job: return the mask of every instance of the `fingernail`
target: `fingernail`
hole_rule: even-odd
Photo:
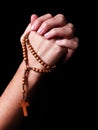
[[[35,25],[32,25],[31,30],[35,31],[33,30],[35,30]]]
[[[42,32],[42,29],[39,28],[37,32],[39,34],[43,33]]]
[[[57,40],[54,42],[59,43],[61,42],[61,40]]]
[[[47,38],[49,38],[49,33],[46,33],[44,36]]]

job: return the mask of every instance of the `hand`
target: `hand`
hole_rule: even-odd
[[[51,14],[47,14],[39,17],[37,15],[33,14],[31,17],[31,30],[36,31],[37,31],[37,33],[44,36],[48,39],[55,38],[56,40],[56,44],[59,46],[67,48],[67,52],[65,56],[65,61],[67,61],[72,55],[78,46],[79,39],[76,37],[74,37],[74,31],[75,29],[73,24],[71,23],[67,23],[66,18],[61,14],[57,14],[57,15],[53,17]]]
[[[44,61],[48,64],[52,65],[57,63],[57,62],[60,58],[66,51],[66,48],[62,48],[62,47],[56,45],[55,42],[57,40],[53,39],[47,39],[43,36],[39,35],[36,31],[31,31],[29,35],[29,39],[30,43],[36,52],[43,60]],[[28,53],[29,58],[29,62],[30,66],[33,66],[37,64],[37,68],[38,66],[38,65],[36,61],[35,59],[34,61],[32,54],[30,53]],[[31,25],[29,24],[26,30],[22,36],[21,39],[21,44],[26,33],[28,33],[30,31]],[[32,61],[33,59],[33,63]]]
[[[66,20],[64,16],[65,15],[59,14],[53,17],[51,14],[47,14],[39,17],[37,15],[33,14],[31,17],[31,25],[30,23],[24,34],[24,36],[26,32],[32,30],[32,32],[35,31],[40,35],[44,36],[44,38],[47,38],[43,40],[49,39],[48,40],[52,39],[53,40],[54,38],[56,47],[58,46],[63,49],[64,52],[65,50],[65,61],[67,61],[72,55],[75,50],[78,46],[78,38],[74,37],[73,36],[74,32],[74,28],[73,24],[69,23],[68,24]],[[39,42],[38,38],[37,41],[34,43],[37,43],[37,44],[32,43],[34,47],[34,48],[39,48],[37,47],[35,46],[39,46],[39,47],[40,49],[40,45],[36,42]],[[34,40],[31,37],[32,41]],[[59,55],[59,57],[61,53],[62,56],[62,54],[61,52]],[[44,43],[44,41],[41,45],[41,47],[43,43]],[[37,49],[36,51],[38,51]]]

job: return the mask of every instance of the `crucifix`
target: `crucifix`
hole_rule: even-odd
[[[28,116],[27,109],[27,108],[29,105],[29,103],[24,100],[22,100],[20,104],[22,108],[23,112],[24,117],[25,116]]]

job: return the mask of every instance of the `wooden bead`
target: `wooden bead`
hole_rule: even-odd
[[[31,70],[32,70],[39,73],[47,73],[52,71],[57,66],[51,66],[44,62],[40,57],[39,55],[38,57],[38,55],[30,43],[29,39],[28,38],[30,32],[28,32],[24,37],[21,43],[22,44],[23,58],[24,59],[26,68],[25,68],[22,80],[22,87],[23,99],[21,103],[21,107],[23,108],[24,116],[25,116],[29,115],[27,113],[26,107],[29,106],[29,103],[24,101],[24,100],[26,97],[26,92],[27,88],[26,90],[23,88],[27,87],[28,76],[28,72]],[[36,60],[43,66],[44,66],[44,69],[40,69],[35,67],[30,67],[28,63],[28,58],[27,51],[29,50]]]

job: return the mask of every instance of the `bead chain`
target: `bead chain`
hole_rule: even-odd
[[[23,59],[25,63],[26,68],[25,68],[22,80],[22,88],[23,98],[21,102],[21,108],[22,106],[24,116],[28,116],[28,114],[26,108],[28,105],[29,107],[29,103],[24,100],[26,100],[27,88],[28,85],[27,84],[28,80],[27,82],[28,78],[28,74],[30,70],[32,70],[36,72],[42,73],[46,73],[50,72],[54,70],[56,66],[55,65],[51,66],[43,61],[38,55],[34,49],[33,48],[29,41],[28,37],[30,33],[29,31],[24,37],[22,43],[23,57]],[[37,61],[43,66],[44,66],[45,69],[41,69],[34,67],[30,67],[28,64],[28,60],[27,49],[28,47],[28,49]]]

